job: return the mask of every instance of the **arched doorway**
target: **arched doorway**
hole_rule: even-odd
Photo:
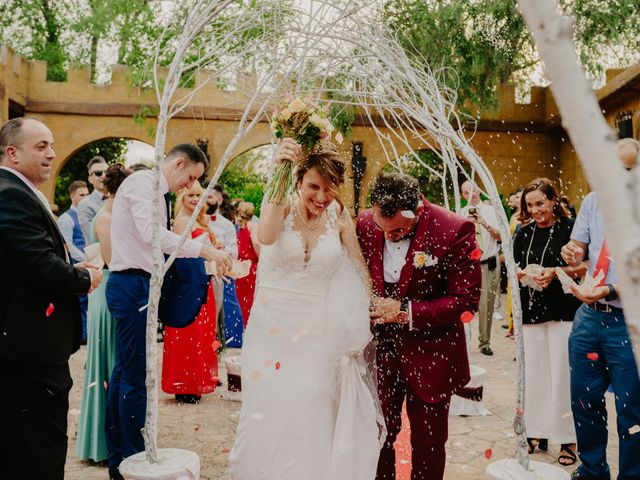
[[[141,163],[149,166],[153,164],[154,150],[152,146],[140,141],[122,138],[105,138],[87,144],[74,152],[65,162],[55,180],[55,186],[54,203],[57,208],[57,214],[60,214],[68,209],[71,203],[69,198],[68,189],[70,183],[76,180],[82,180],[87,181],[87,163],[94,156],[102,156],[109,164],[124,163],[130,166],[136,163]],[[88,189],[92,190],[91,184]]]
[[[265,186],[272,155],[272,146],[268,144],[258,146],[245,151],[230,162],[223,172],[218,182],[224,189],[232,202],[239,199],[252,203],[256,209],[256,215],[259,215]]]

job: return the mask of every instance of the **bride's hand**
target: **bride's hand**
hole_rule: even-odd
[[[284,161],[288,161],[295,165],[301,161],[302,153],[302,147],[294,140],[290,138],[284,138],[279,144],[278,149],[276,153],[276,165],[278,165]]]

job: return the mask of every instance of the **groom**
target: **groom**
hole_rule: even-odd
[[[462,313],[477,310],[480,293],[481,273],[479,262],[471,258],[476,246],[474,225],[448,210],[431,204],[422,197],[417,180],[407,175],[395,173],[379,175],[371,191],[372,208],[363,212],[358,218],[357,231],[360,244],[371,274],[375,297],[370,308],[371,321],[375,326],[378,341],[377,358],[379,394],[388,432],[378,463],[377,480],[395,479],[395,459],[394,444],[401,427],[402,404],[405,400],[411,428],[412,458],[412,479],[442,480],[444,473],[450,397],[470,380]]]

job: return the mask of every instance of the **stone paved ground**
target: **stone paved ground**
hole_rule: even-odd
[[[447,457],[446,480],[484,479],[484,470],[489,462],[505,458],[513,458],[515,450],[512,425],[515,408],[515,391],[516,387],[514,353],[514,342],[504,337],[506,330],[500,327],[500,322],[494,322],[492,336],[493,357],[484,356],[472,347],[471,362],[488,370],[484,393],[485,406],[490,410],[491,415],[480,417],[451,417],[449,441],[447,445]],[[199,405],[177,405],[172,396],[160,393],[159,447],[183,448],[197,452],[201,459],[201,480],[231,480],[226,472],[228,451],[232,446],[239,413],[240,403],[223,400],[219,392],[204,397]],[[75,457],[75,423],[78,417],[72,414],[80,408],[82,380],[86,346],[71,358],[71,369],[75,384],[70,397],[69,447],[66,480],[103,480],[108,478],[106,468],[92,467]],[[617,473],[618,440],[615,431],[615,413],[611,394],[607,396],[610,431],[608,453],[612,466],[612,479]],[[533,460],[557,464],[558,445],[550,445],[548,453],[532,455]],[[489,461],[485,457],[486,449],[492,449],[493,454]],[[472,324],[473,332],[477,336],[477,326]],[[226,355],[238,353],[230,350]],[[568,467],[567,471],[571,471],[576,467]]]

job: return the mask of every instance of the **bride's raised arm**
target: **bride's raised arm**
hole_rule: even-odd
[[[355,226],[346,208],[343,209],[339,216],[338,223],[341,242],[353,262],[359,276],[363,282],[367,293],[370,297],[372,294],[372,286],[370,274],[364,258],[357,238]]]
[[[287,198],[281,204],[270,202],[266,197],[261,209],[261,215],[258,226],[257,238],[260,244],[265,245],[272,245],[278,238],[281,230],[282,224],[288,212],[289,204]],[[276,166],[285,160],[296,164],[299,160],[301,148],[293,139],[285,138],[279,144],[276,154]],[[274,176],[269,182],[282,181]]]

